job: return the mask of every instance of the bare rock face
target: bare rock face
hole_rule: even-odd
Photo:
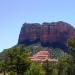
[[[40,45],[51,47],[56,47],[66,49],[66,47],[65,43],[68,38],[75,36],[75,30],[70,24],[60,21],[58,22],[46,23],[46,22],[42,24],[34,23],[24,23],[21,29],[19,37],[18,44],[22,44],[21,43],[29,45],[31,44],[40,42],[42,44]]]

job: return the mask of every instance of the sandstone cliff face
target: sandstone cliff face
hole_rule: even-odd
[[[70,24],[60,21],[59,22],[45,23],[41,24],[35,23],[24,23],[21,29],[21,31],[19,37],[18,44],[19,44],[23,43],[28,45],[39,42],[44,46],[49,46],[56,47],[65,48],[65,43],[67,39],[73,36],[75,36],[75,30]]]

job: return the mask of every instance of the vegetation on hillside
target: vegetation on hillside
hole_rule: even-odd
[[[60,49],[53,49],[55,50],[49,53],[51,56],[51,53],[54,53],[55,57],[59,58],[58,59],[58,62],[51,62],[47,60],[42,63],[32,62],[28,57],[31,53],[33,54],[37,52],[38,50],[39,52],[39,49],[43,49],[41,48],[38,49],[36,46],[36,48],[34,48],[28,47],[22,44],[12,48],[6,49],[4,52],[4,56],[1,60],[0,58],[0,74],[7,75],[7,74],[10,75],[75,75],[75,37],[71,38],[67,40],[67,45],[69,48],[68,52],[63,54],[64,53],[60,54]]]

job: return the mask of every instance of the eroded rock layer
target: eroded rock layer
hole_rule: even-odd
[[[24,23],[21,29],[19,37],[18,44],[24,43],[25,44],[30,45],[31,44],[40,42],[42,44],[40,45],[51,47],[66,48],[66,47],[65,43],[68,38],[75,36],[75,30],[70,24],[60,21],[58,22],[46,23],[46,22],[42,24],[36,23]]]

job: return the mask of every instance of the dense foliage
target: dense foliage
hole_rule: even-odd
[[[31,54],[33,54],[37,52],[38,51],[40,50],[37,48],[33,49],[33,50],[32,52],[32,48],[30,48],[22,44],[15,47],[11,48],[5,50],[5,58],[4,56],[1,60],[0,58],[0,74],[7,75],[7,74],[10,75],[75,75],[75,39],[74,37],[67,40],[67,45],[69,48],[68,53],[62,53],[61,55],[60,50],[61,49],[54,49],[54,50],[49,52],[50,57],[51,56],[55,56],[58,60],[58,62],[51,62],[47,60],[43,62],[39,63],[35,62],[33,62],[27,57]]]
[[[23,75],[25,71],[26,71],[29,66],[31,62],[31,61],[28,57],[29,52],[30,54],[30,50],[23,45],[19,45],[18,47],[14,47],[14,48],[7,49],[6,54],[5,52],[6,56],[5,59],[0,62],[3,64],[0,65],[1,67],[0,68],[3,73],[4,71],[4,75],[5,75],[5,72],[8,72],[13,73],[11,72],[12,70],[15,74],[19,75]]]

